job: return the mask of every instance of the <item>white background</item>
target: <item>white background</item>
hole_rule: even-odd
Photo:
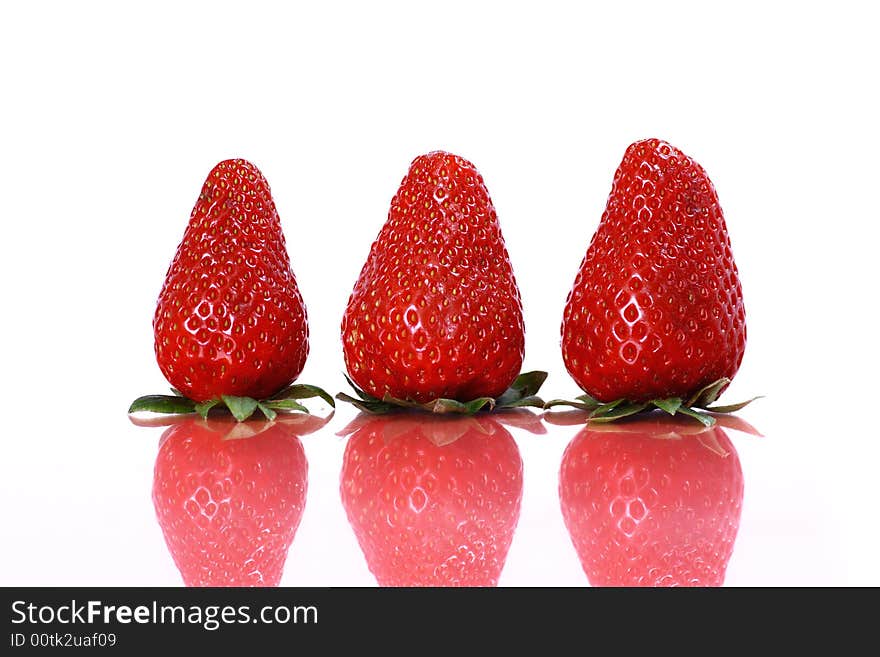
[[[0,237],[3,451],[0,463],[0,584],[176,584],[181,582],[162,541],[149,496],[158,432],[131,427],[124,411],[132,398],[168,388],[154,361],[151,321],[157,294],[204,178],[220,159],[244,156],[262,169],[272,188],[310,320],[311,356],[301,379],[335,392],[344,388],[339,325],[348,295],[400,181],[414,156],[437,148],[455,152],[476,163],[493,198],[523,298],[527,331],[525,368],[551,372],[543,394],[554,397],[578,394],[562,365],[558,334],[564,300],[605,204],[614,171],[629,143],[652,135],[670,141],[704,165],[719,191],[744,289],[749,334],[745,360],[727,398],[767,395],[741,414],[766,435],[760,439],[733,434],[747,482],[743,522],[726,583],[734,585],[880,584],[878,512],[877,336],[878,129],[876,20],[865,3],[645,3],[641,4],[443,2],[205,3],[30,3],[0,8]],[[303,439],[310,465],[309,500],[283,579],[285,585],[373,584],[340,507],[337,486],[344,440],[334,435],[354,413],[339,408],[329,430]],[[586,583],[561,523],[555,482],[562,450],[575,431],[552,429],[546,438],[517,434],[526,468],[523,511],[501,584],[582,586]]]

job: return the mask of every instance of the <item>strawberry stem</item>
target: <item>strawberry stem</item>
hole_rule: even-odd
[[[276,420],[278,411],[295,411],[309,414],[309,409],[296,400],[320,397],[335,409],[335,401],[327,392],[316,386],[304,384],[295,384],[285,388],[267,399],[257,400],[249,397],[225,395],[203,402],[197,402],[187,398],[175,390],[173,395],[150,395],[139,397],[129,406],[128,413],[147,412],[165,414],[181,414],[196,413],[206,420],[212,410],[229,412],[240,422],[248,419],[258,410],[270,421]]]
[[[709,428],[715,424],[716,418],[711,414],[726,414],[740,410],[760,396],[739,403],[713,406],[717,399],[721,390],[725,389],[730,382],[729,378],[722,378],[699,389],[684,402],[681,397],[673,397],[651,400],[647,402],[635,402],[623,398],[609,402],[603,403],[586,394],[577,397],[573,400],[555,399],[548,401],[543,406],[545,410],[559,406],[568,406],[588,412],[588,421],[597,422],[608,422],[640,413],[649,412],[655,408],[662,410],[670,415],[682,414],[691,417]]]
[[[542,371],[533,371],[520,374],[506,391],[499,398],[482,397],[467,401],[440,398],[424,403],[399,399],[387,394],[381,399],[376,398],[362,390],[344,373],[345,378],[356,394],[357,398],[341,392],[336,395],[337,399],[353,405],[361,411],[371,414],[387,414],[408,409],[438,414],[452,414],[473,415],[482,411],[491,412],[506,409],[524,407],[544,408],[545,403],[537,394],[547,377],[547,373]]]

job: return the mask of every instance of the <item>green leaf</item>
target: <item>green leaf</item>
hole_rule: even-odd
[[[195,411],[195,402],[182,396],[158,395],[147,395],[137,398],[129,407],[128,413],[142,412],[167,413],[176,414],[191,413]]]
[[[557,406],[569,406],[583,411],[592,412],[604,405],[599,401],[588,394],[584,394],[577,396],[574,400],[558,399],[551,400],[545,403],[543,407],[546,409]]]
[[[439,398],[420,406],[420,407],[433,413],[442,414],[453,413],[462,414],[468,412],[465,404],[456,400]]]
[[[591,412],[596,409],[596,405],[569,400],[561,399],[548,400],[543,404],[543,408],[546,409],[559,406],[569,406],[581,410]]]
[[[182,396],[179,391],[172,389],[174,396],[162,395],[150,395],[139,398],[132,403],[129,412],[148,411],[159,413],[197,413],[205,420],[213,408],[224,406],[240,422],[248,418],[258,409],[271,421],[277,417],[276,410],[293,410],[309,413],[307,408],[294,400],[317,397],[323,398],[335,409],[335,403],[330,395],[319,387],[305,384],[295,384],[288,387],[268,399],[259,401],[249,397],[223,395],[218,399],[214,399],[203,402],[196,402]]]
[[[260,403],[268,409],[279,410],[292,410],[309,413],[307,408],[293,399],[275,399],[262,402]]]
[[[401,409],[415,409],[438,414],[454,414],[473,415],[483,410],[492,411],[497,409],[529,406],[543,408],[545,403],[535,395],[548,376],[546,372],[535,371],[519,375],[510,387],[497,399],[483,397],[463,402],[459,400],[440,398],[424,403],[399,399],[387,394],[380,400],[359,389],[348,376],[344,375],[347,381],[359,398],[358,400],[344,393],[337,393],[336,399],[347,402],[368,413],[382,414]]]
[[[537,395],[547,378],[548,373],[544,371],[531,371],[519,375],[516,379],[511,387],[518,389],[525,397]]]
[[[511,386],[502,393],[494,402],[501,406],[506,406],[514,403],[526,395],[524,395],[521,390],[516,389],[515,387]]]
[[[255,399],[248,397],[242,397],[226,395],[222,395],[221,398],[234,417],[240,422],[245,420],[251,416],[257,408],[258,403]]]
[[[582,402],[586,405],[592,406],[593,408],[600,406],[602,403],[591,396],[585,393],[576,397],[576,399]]]
[[[514,408],[525,407],[544,408],[544,401],[539,397],[534,395],[530,395],[516,401],[502,405],[498,402],[496,402],[498,408]]]
[[[207,419],[208,414],[211,409],[220,403],[221,399],[213,399],[208,401],[195,404],[195,410],[203,419]]]
[[[611,403],[615,405],[608,410],[600,414],[597,412],[590,416],[590,422],[610,422],[636,414],[646,409],[650,405],[647,403],[631,403],[625,402],[623,403],[619,400]]]
[[[272,409],[263,403],[258,401],[257,407],[270,422],[275,420],[278,414]]]
[[[678,397],[672,397],[672,398],[652,400],[651,404],[671,415],[675,415],[677,410],[682,406],[682,399]]]
[[[381,401],[374,398],[368,399],[358,399],[350,396],[344,393],[338,393],[335,398],[351,404],[360,410],[370,414],[385,414],[400,408],[392,404]]]
[[[505,392],[493,401],[493,407],[502,408],[510,408],[529,405],[535,406],[534,403],[525,404],[519,403],[524,399],[534,397],[540,389],[547,377],[547,373],[542,371],[535,371],[521,374],[520,374]]]
[[[685,405],[689,407],[698,407],[703,408],[715,402],[721,390],[730,383],[730,378],[722,377],[697,391],[687,402]]]
[[[472,415],[487,407],[490,411],[494,409],[496,405],[496,401],[489,397],[481,397],[462,404],[463,406],[463,412],[469,415]]]
[[[305,384],[293,384],[272,396],[268,401],[272,401],[286,399],[302,399],[319,397],[329,404],[330,406],[335,408],[335,402],[332,397],[325,391],[317,386]]]
[[[764,396],[756,396],[746,401],[738,403],[705,408],[705,410],[717,413],[731,413],[740,410],[752,402],[763,397]]]
[[[389,404],[394,407],[401,408],[420,408],[421,404],[414,401],[398,399],[390,395],[390,393],[386,393],[384,397],[380,401],[384,403]]]
[[[611,412],[620,405],[626,402],[626,400],[622,399],[617,400],[599,405],[592,413],[591,417],[599,417]]]
[[[498,406],[507,407],[526,397],[535,396],[547,378],[547,373],[542,371],[534,371],[520,374],[506,391],[494,401]]]
[[[698,411],[683,405],[676,412],[684,414],[698,420],[706,427],[712,427],[716,422],[714,418],[706,413]]]

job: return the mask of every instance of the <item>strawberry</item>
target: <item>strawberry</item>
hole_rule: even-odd
[[[672,398],[710,403],[723,391],[740,367],[746,345],[746,326],[741,286],[722,212],[714,186],[700,165],[668,143],[653,138],[631,144],[616,172],[607,205],[567,299],[561,328],[563,360],[574,381],[595,400],[606,402],[622,399],[638,402]]]
[[[564,520],[588,580],[592,586],[721,586],[739,527],[743,495],[743,476],[737,453],[723,429],[717,426],[709,428],[666,416],[666,420],[642,419],[615,424],[589,423],[566,448],[559,473],[559,494]]]
[[[298,436],[313,431],[328,420],[305,415],[291,416],[299,421],[266,423],[253,420],[239,424],[229,418],[205,420],[192,417],[178,420],[164,432],[154,468],[153,499],[158,521],[173,559],[187,586],[275,586],[279,583],[287,555],[303,513],[307,488],[307,461]]]
[[[342,502],[368,566],[380,586],[495,586],[502,570],[519,516],[523,482],[522,460],[511,434],[492,416],[469,417],[429,416],[422,418],[399,414],[386,416],[359,416],[345,450],[340,486]]]
[[[155,353],[161,371],[173,387],[194,401],[205,402],[225,395],[261,399],[272,396],[300,375],[309,351],[306,309],[291,268],[279,217],[267,182],[256,166],[242,159],[222,161],[210,172],[192,212],[187,229],[168,270],[154,316]]]
[[[461,401],[499,397],[518,376],[524,353],[524,329],[520,296],[493,204],[482,178],[474,165],[458,156],[439,151],[416,157],[391,203],[387,220],[374,243],[347,304],[341,328],[345,362],[352,380],[368,394],[380,400],[387,397],[423,403],[442,398]]]

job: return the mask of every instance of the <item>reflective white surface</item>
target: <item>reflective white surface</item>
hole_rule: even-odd
[[[113,417],[94,416],[80,423],[67,421],[15,439],[18,468],[5,472],[4,487],[27,482],[5,507],[3,584],[54,585],[179,585],[183,582],[163,538],[152,500],[154,464],[162,429],[133,426],[122,412]],[[876,581],[877,572],[869,557],[876,530],[870,526],[870,503],[860,473],[867,468],[845,450],[852,437],[812,430],[807,423],[772,421],[771,402],[761,400],[745,415],[763,434],[763,438],[727,429],[742,465],[744,487],[741,521],[725,580],[726,585],[818,585],[865,584]],[[558,489],[559,464],[566,446],[582,427],[544,423],[546,435],[511,428],[523,461],[522,510],[498,585],[525,586],[584,586],[588,584],[562,517]],[[355,414],[351,408],[340,408],[325,428],[301,438],[308,462],[308,490],[304,513],[287,558],[281,585],[300,586],[375,586],[340,500],[340,475],[346,439],[336,435]]]

